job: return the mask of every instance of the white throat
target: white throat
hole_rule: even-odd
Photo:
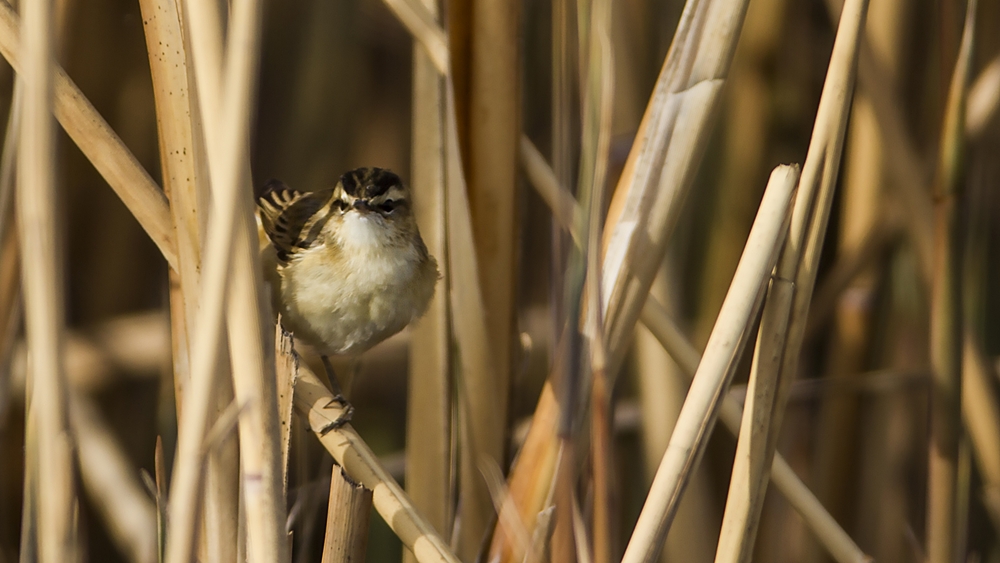
[[[362,250],[380,246],[384,244],[385,231],[386,227],[379,218],[354,211],[346,213],[343,217],[341,226],[338,233],[341,245],[346,248]]]

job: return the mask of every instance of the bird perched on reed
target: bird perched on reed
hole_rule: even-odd
[[[297,191],[276,180],[271,180],[258,191],[256,198],[263,227],[271,243],[263,252],[265,275],[270,285],[274,310],[281,313],[282,323],[295,337],[309,344],[321,355],[338,399],[347,407],[341,424],[349,420],[352,410],[342,398],[327,355],[357,356],[402,329],[425,312],[434,293],[439,274],[436,261],[429,253],[421,237],[411,206],[411,193],[396,174],[382,168],[358,168],[344,174],[333,188],[313,192]]]

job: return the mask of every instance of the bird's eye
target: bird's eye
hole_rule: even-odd
[[[378,206],[379,210],[386,213],[391,213],[395,209],[397,205],[397,201],[393,200],[388,200]]]
[[[340,199],[336,199],[334,203],[335,206],[338,210],[343,211],[347,209],[348,208],[348,204],[344,201]]]

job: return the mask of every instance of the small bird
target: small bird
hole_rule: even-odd
[[[358,168],[342,175],[335,187],[311,192],[297,191],[276,180],[269,181],[255,194],[262,224],[271,243],[263,252],[262,260],[270,286],[274,310],[280,312],[284,328],[320,353],[339,402],[348,407],[340,424],[348,422],[352,410],[341,395],[327,355],[357,356],[402,329],[425,312],[434,293],[439,274],[436,260],[429,253],[422,239],[412,210],[410,191],[396,174],[382,168]]]

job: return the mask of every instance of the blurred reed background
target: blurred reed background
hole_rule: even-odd
[[[0,50],[26,77],[0,62],[0,108],[7,123],[0,163],[0,561],[348,561],[366,552],[367,561],[683,561],[1000,563],[1000,300],[995,298],[1000,276],[1000,0],[916,0],[576,0],[331,0],[206,2],[171,0],[22,0],[19,47],[15,9],[0,4]],[[298,190],[321,189],[359,165],[391,168],[412,186],[420,229],[443,274],[430,310],[418,323],[365,354],[349,392],[357,431],[322,427],[327,396],[308,366],[323,369],[307,354],[299,367],[279,335],[276,354],[250,240],[250,188],[277,177]],[[54,87],[59,128],[52,153],[23,131],[45,130],[44,44],[121,141],[112,139],[58,76]],[[246,491],[247,473],[264,475],[264,492]],[[390,484],[390,475],[407,489],[413,506]],[[301,377],[294,408],[287,385]]]

